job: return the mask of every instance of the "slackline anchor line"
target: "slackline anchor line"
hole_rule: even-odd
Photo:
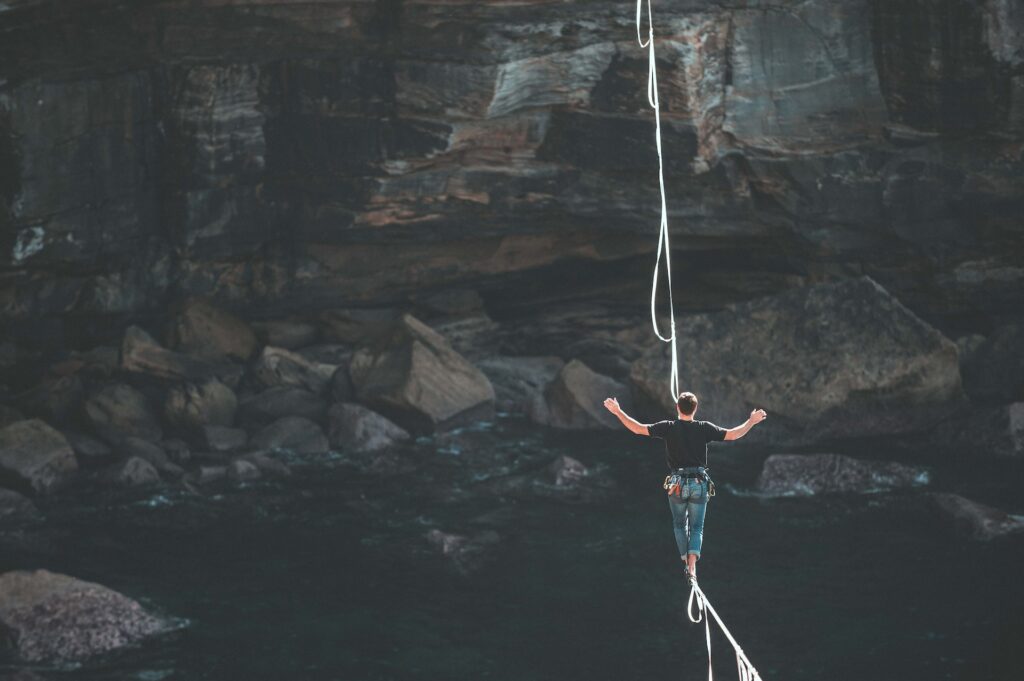
[[[677,339],[671,276],[671,254],[669,236],[661,134],[653,20],[650,0],[646,0],[647,7],[648,33],[646,42],[642,36],[643,0],[636,0],[636,23],[637,39],[640,47],[648,49],[649,71],[647,83],[647,98],[655,116],[655,136],[657,153],[661,211],[657,254],[653,277],[651,297],[651,318],[654,332],[658,339],[671,345],[671,361],[670,390],[672,402],[676,400],[679,394]],[[692,623],[704,621],[708,656],[708,681],[713,681],[711,662],[710,616],[714,619],[735,650],[738,672],[740,681],[761,681],[760,675],[714,609],[697,583],[693,579],[686,612]],[[668,291],[669,313],[669,335],[663,336],[656,317],[656,301],[661,263],[664,257]]]

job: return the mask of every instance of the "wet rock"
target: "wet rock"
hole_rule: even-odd
[[[557,428],[574,429],[620,428],[621,424],[602,404],[607,397],[617,396],[624,409],[630,409],[629,390],[613,379],[595,372],[575,358],[565,365],[544,391],[545,408],[531,410],[531,418],[539,423]]]
[[[445,339],[418,320],[405,314],[373,347],[359,350],[352,358],[350,373],[359,400],[379,411],[412,432],[430,432],[481,418],[487,419],[493,415],[494,390],[486,376],[451,348]]]
[[[772,420],[746,436],[760,442],[815,442],[835,438],[910,432],[926,428],[963,405],[956,345],[907,309],[868,277],[803,288],[729,307],[720,313],[693,315],[677,320],[677,328],[686,330],[679,338],[682,388],[695,392],[700,400],[699,415],[730,426],[744,421],[755,406],[765,408]],[[631,379],[639,394],[671,414],[673,409],[666,387],[669,375],[668,345],[659,342],[633,364]]]
[[[427,541],[433,548],[450,561],[454,568],[461,573],[466,574],[474,572],[485,564],[488,552],[499,543],[500,537],[496,532],[488,530],[469,536],[447,533],[435,528],[429,531],[426,536]]]
[[[201,437],[202,443],[206,448],[215,452],[227,452],[242,449],[248,441],[248,436],[245,430],[241,429],[219,426],[204,426],[201,430]]]
[[[313,344],[318,340],[319,330],[317,326],[308,322],[287,320],[272,320],[252,323],[252,327],[264,345],[283,348],[289,350],[297,350]]]
[[[234,422],[238,403],[234,391],[216,379],[210,379],[198,384],[189,383],[173,386],[168,392],[164,406],[164,415],[167,422],[173,427],[186,432],[196,431],[204,426],[231,426]]]
[[[255,480],[261,478],[261,471],[255,464],[250,461],[239,458],[231,461],[227,468],[227,478],[234,482],[245,482]]]
[[[251,445],[257,448],[272,450],[278,449],[291,451],[297,454],[308,454],[323,453],[329,451],[329,443],[320,426],[314,422],[301,417],[289,416],[277,420],[256,433],[251,439]]]
[[[392,308],[374,308],[372,309],[338,309],[325,312],[321,315],[320,320],[324,327],[326,337],[332,340],[350,345],[356,345],[373,342],[380,337],[388,334],[396,321],[400,320],[401,312]]]
[[[107,472],[107,479],[118,484],[131,487],[150,485],[160,482],[160,475],[156,467],[148,460],[138,456],[131,456]]]
[[[553,481],[556,486],[570,486],[578,484],[588,475],[588,470],[581,462],[571,457],[563,455],[557,458],[548,468],[552,475]]]
[[[116,444],[126,436],[134,436],[153,441],[161,440],[162,430],[158,421],[149,408],[148,401],[142,393],[128,385],[120,383],[115,383],[104,386],[90,396],[84,404],[85,415],[94,432],[110,444]]]
[[[287,416],[297,416],[316,421],[322,421],[327,411],[327,404],[324,399],[306,389],[290,386],[277,386],[243,398],[240,402],[237,416],[240,422],[261,424]]]
[[[0,474],[13,485],[42,494],[51,492],[71,481],[79,468],[72,449],[62,434],[39,419],[31,419],[12,424],[0,430]]]
[[[214,376],[219,378],[229,385],[235,385],[242,374],[241,368],[229,363],[197,358],[167,349],[158,344],[148,333],[136,326],[131,326],[125,332],[121,348],[121,366],[124,371],[155,377],[160,379],[193,382],[200,382]]]
[[[979,541],[987,541],[1008,535],[1021,535],[1024,531],[1024,516],[1008,514],[998,509],[969,500],[959,495],[943,493],[936,493],[929,496],[935,508],[952,522],[955,532],[962,538]]]
[[[18,421],[25,420],[25,417],[23,413],[17,409],[9,406],[0,404],[0,428],[6,427],[6,426]]]
[[[259,349],[259,343],[252,329],[242,320],[204,298],[192,298],[185,301],[173,319],[168,333],[170,346],[189,355],[214,360],[230,358],[245,362],[253,357]]]
[[[172,462],[164,450],[158,445],[140,438],[128,437],[121,442],[118,448],[123,455],[130,458],[140,458],[152,464],[157,470],[172,477],[179,477],[184,473],[184,469],[176,463]]]
[[[201,485],[208,485],[217,482],[226,478],[227,474],[227,465],[202,465],[188,475],[187,479]]]
[[[239,459],[247,461],[253,464],[260,470],[261,474],[269,475],[275,477],[289,477],[292,473],[291,468],[285,463],[275,458],[270,453],[259,451],[243,454]]]
[[[383,416],[360,405],[351,403],[340,403],[332,406],[328,413],[329,428],[328,437],[331,445],[346,452],[369,453],[384,450],[410,438],[409,433]]]
[[[930,476],[927,469],[890,462],[860,460],[836,454],[812,454],[808,455],[777,454],[767,457],[755,488],[761,493],[772,496],[802,496],[833,493],[868,493],[900,488],[914,487],[927,484]]]
[[[74,452],[77,460],[81,465],[86,467],[100,465],[108,462],[113,456],[113,450],[106,444],[79,431],[65,430],[63,434]]]
[[[543,393],[547,385],[553,381],[565,364],[563,360],[555,356],[539,357],[508,357],[502,356],[482,359],[478,362],[478,366],[490,380],[494,388],[496,397],[495,406],[500,411],[516,415],[527,415],[531,410],[535,402],[543,399]]]
[[[45,570],[26,571],[18,570],[0,574],[0,624],[13,634],[8,638],[16,655],[25,662],[44,663],[76,661],[133,644],[167,629],[168,623],[144,610],[137,602],[103,586]]]
[[[5,527],[34,521],[40,518],[39,511],[30,499],[13,490],[0,488],[0,525]]]
[[[317,395],[324,394],[338,366],[309,360],[299,354],[284,349],[267,346],[264,350],[254,370],[256,376],[266,387],[289,386],[303,388]]]
[[[979,343],[964,359],[962,366],[964,389],[972,399],[985,402],[1024,402],[1024,324],[1013,324],[1000,327],[987,338]]]

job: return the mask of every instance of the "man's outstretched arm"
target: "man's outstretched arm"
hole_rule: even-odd
[[[762,409],[754,409],[747,421],[739,426],[727,430],[725,436],[724,440],[729,441],[739,439],[748,433],[756,424],[761,422],[767,417],[766,412]]]
[[[626,414],[619,405],[616,398],[609,398],[604,401],[604,405],[611,413],[615,415],[626,428],[635,434],[642,435],[649,435],[647,424],[642,424]]]

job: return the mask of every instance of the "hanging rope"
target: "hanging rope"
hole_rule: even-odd
[[[687,607],[687,614],[692,623],[699,623],[703,620],[705,624],[709,666],[708,671],[708,681],[712,681],[710,625],[709,614],[713,617],[735,650],[738,672],[740,681],[760,681],[761,677],[731,634],[698,585],[693,580]],[[696,603],[697,609],[693,611]]]
[[[647,97],[655,115],[655,136],[658,161],[661,214],[657,255],[653,277],[651,297],[651,318],[655,334],[662,341],[671,344],[671,364],[670,387],[672,402],[677,399],[679,392],[677,342],[671,274],[671,259],[664,174],[653,22],[650,0],[646,0],[647,8],[648,38],[645,42],[642,35],[643,0],[637,0],[636,23],[637,37],[640,47],[648,49],[649,63],[649,74],[647,84]],[[734,648],[740,681],[760,681],[761,677],[711,605],[697,583],[693,580],[687,607],[687,615],[694,624],[704,621],[708,656],[708,681],[712,681],[710,622],[708,615],[712,616]],[[663,335],[657,321],[656,302],[661,264],[664,257],[668,291],[669,313],[670,324],[668,336]]]
[[[651,318],[654,331],[657,337],[671,346],[671,362],[670,385],[671,401],[675,402],[679,394],[678,361],[671,272],[671,252],[669,238],[666,195],[664,178],[662,146],[653,23],[650,4],[650,0],[647,0],[648,36],[646,43],[642,37],[642,0],[637,0],[636,28],[638,42],[641,48],[648,48],[649,60],[649,75],[647,85],[647,95],[649,104],[654,111],[656,126],[655,130],[660,194],[660,223],[656,262],[654,269],[651,296]],[[656,300],[659,283],[660,266],[664,256],[668,296],[670,323],[668,336],[663,335],[659,326],[656,313]]]

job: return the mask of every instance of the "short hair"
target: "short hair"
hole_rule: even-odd
[[[698,402],[696,395],[691,392],[682,392],[679,396],[676,402],[677,407],[682,414],[689,416],[693,414],[697,408]]]

